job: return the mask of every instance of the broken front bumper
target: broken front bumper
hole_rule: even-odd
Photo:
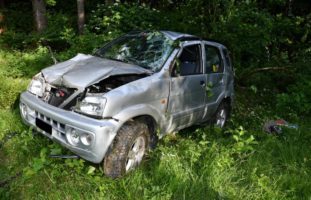
[[[74,112],[61,109],[50,105],[28,92],[21,93],[20,104],[21,115],[25,123],[33,127],[44,135],[53,140],[56,141],[76,154],[85,159],[94,163],[100,163],[103,159],[110,145],[114,138],[119,127],[119,123],[113,119],[109,120],[100,120],[91,118]]]

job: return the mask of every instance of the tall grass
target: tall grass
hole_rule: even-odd
[[[100,165],[95,165],[80,159],[53,159],[48,156],[52,153],[59,153],[70,154],[68,151],[39,134],[35,135],[21,121],[18,110],[18,97],[20,92],[25,90],[30,78],[43,67],[48,65],[51,61],[47,52],[43,49],[32,52],[0,52],[0,137],[1,141],[0,158],[0,182],[21,172],[21,174],[4,186],[0,186],[0,199],[168,199],[311,199],[311,134],[309,120],[299,121],[299,130],[284,129],[282,135],[276,136],[262,132],[262,123],[267,119],[276,117],[272,105],[268,103],[260,104],[271,97],[262,95],[260,99],[251,92],[238,90],[236,108],[228,128],[224,131],[208,127],[194,127],[184,130],[175,135],[168,136],[159,142],[157,149],[149,153],[142,166],[125,177],[117,180],[112,180],[104,176]],[[13,133],[17,133],[12,138],[7,137]],[[245,96],[249,97],[246,102]]]

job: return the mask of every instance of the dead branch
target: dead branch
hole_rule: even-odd
[[[256,68],[252,70],[241,75],[241,77],[239,79],[241,83],[246,82],[244,81],[248,79],[255,74],[260,72],[273,71],[292,71],[293,69],[294,68],[286,67],[265,67],[261,68]]]
[[[54,54],[50,46],[48,44],[47,47],[48,49],[52,59],[55,65],[57,62],[58,62],[54,55]]]

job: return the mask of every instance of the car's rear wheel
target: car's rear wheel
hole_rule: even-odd
[[[129,122],[124,125],[120,128],[112,146],[104,160],[104,173],[108,176],[114,178],[120,177],[136,168],[141,162],[148,149],[149,143],[149,131],[147,125],[142,122],[134,121],[133,122]]]
[[[214,115],[213,122],[214,125],[221,128],[224,128],[229,117],[230,111],[230,105],[227,104],[229,103],[223,102],[219,105],[219,106]]]

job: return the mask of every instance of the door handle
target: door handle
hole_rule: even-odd
[[[201,86],[204,87],[205,87],[206,83],[205,85],[205,81],[201,80],[200,83]]]

